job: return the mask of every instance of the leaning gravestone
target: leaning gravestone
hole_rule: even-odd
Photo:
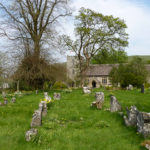
[[[86,94],[90,94],[91,92],[89,88],[87,87],[83,87],[83,93]]]
[[[54,100],[60,100],[61,96],[61,94],[59,93],[54,93]]]
[[[104,93],[102,92],[96,92],[95,96],[96,100],[97,101],[92,102],[91,106],[96,106],[98,110],[99,109],[103,109],[102,108],[104,101]]]
[[[32,118],[31,127],[41,126],[42,124],[42,111],[40,110],[36,110],[33,115]]]
[[[110,105],[110,111],[113,112],[121,111],[121,106],[117,100],[115,96],[111,96]]]
[[[129,126],[136,126],[137,124],[137,115],[139,112],[136,107],[137,106],[131,106],[131,108],[129,111],[127,107],[127,116],[124,116],[124,120],[126,125]]]
[[[39,110],[42,112],[42,116],[46,116],[47,114],[47,103],[45,101],[41,101],[39,105]]]
[[[29,142],[30,141],[38,134],[38,130],[34,128],[30,129],[30,130],[26,132],[25,137],[27,139],[25,140]]]
[[[137,117],[137,131],[143,135],[145,137],[146,137],[150,136],[150,113],[140,112],[138,112]]]
[[[12,97],[11,102],[14,103],[16,102],[16,98],[14,97]]]

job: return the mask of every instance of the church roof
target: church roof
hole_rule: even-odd
[[[98,65],[90,65],[86,72],[86,76],[108,76],[111,71],[113,67],[116,67],[120,64],[100,64]]]
[[[99,64],[95,65],[90,65],[86,72],[86,76],[108,76],[111,71],[113,67],[117,67],[120,65],[118,64]],[[150,64],[144,66],[146,67],[146,68],[149,73],[150,73]]]

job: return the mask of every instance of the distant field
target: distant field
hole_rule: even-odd
[[[128,61],[130,61],[134,58],[133,57],[137,56],[143,59],[144,62],[150,61],[150,55],[136,55],[134,56],[128,56]]]

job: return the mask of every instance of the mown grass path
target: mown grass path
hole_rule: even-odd
[[[105,95],[105,102],[104,106],[102,110],[98,110],[89,106],[94,99],[94,95],[95,91],[103,91],[99,89],[95,89],[90,95],[84,95],[81,90],[75,90],[71,93],[61,92],[62,98],[60,101],[55,101],[49,108],[47,116],[43,119],[43,123],[42,127],[38,127],[39,133],[36,139],[32,142],[26,143],[24,136],[26,131],[30,128],[30,124],[32,116],[34,110],[38,108],[39,101],[43,94],[25,96],[20,98],[17,98],[17,102],[14,104],[10,104],[5,107],[0,107],[0,150],[143,150],[145,149],[139,145],[144,140],[141,136],[137,134],[135,128],[129,128],[125,126],[122,115],[121,117],[118,113],[111,113],[104,109],[109,108],[110,99],[109,94],[114,94],[122,105],[124,114],[126,106],[136,105],[139,110],[149,112],[150,108],[150,91],[146,91],[146,94],[141,94],[138,90],[130,91],[104,91]],[[48,92],[52,96],[53,92]]]

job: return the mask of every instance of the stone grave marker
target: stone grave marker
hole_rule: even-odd
[[[38,130],[34,128],[33,128],[29,130],[28,130],[25,135],[26,141],[28,142],[32,140],[38,133]]]
[[[54,100],[60,100],[61,96],[61,94],[59,93],[54,93]]]
[[[121,111],[121,106],[117,100],[115,96],[111,96],[110,105],[110,111],[113,112]]]
[[[32,118],[31,127],[35,127],[43,125],[42,124],[42,111],[40,110],[36,110],[33,115]]]

